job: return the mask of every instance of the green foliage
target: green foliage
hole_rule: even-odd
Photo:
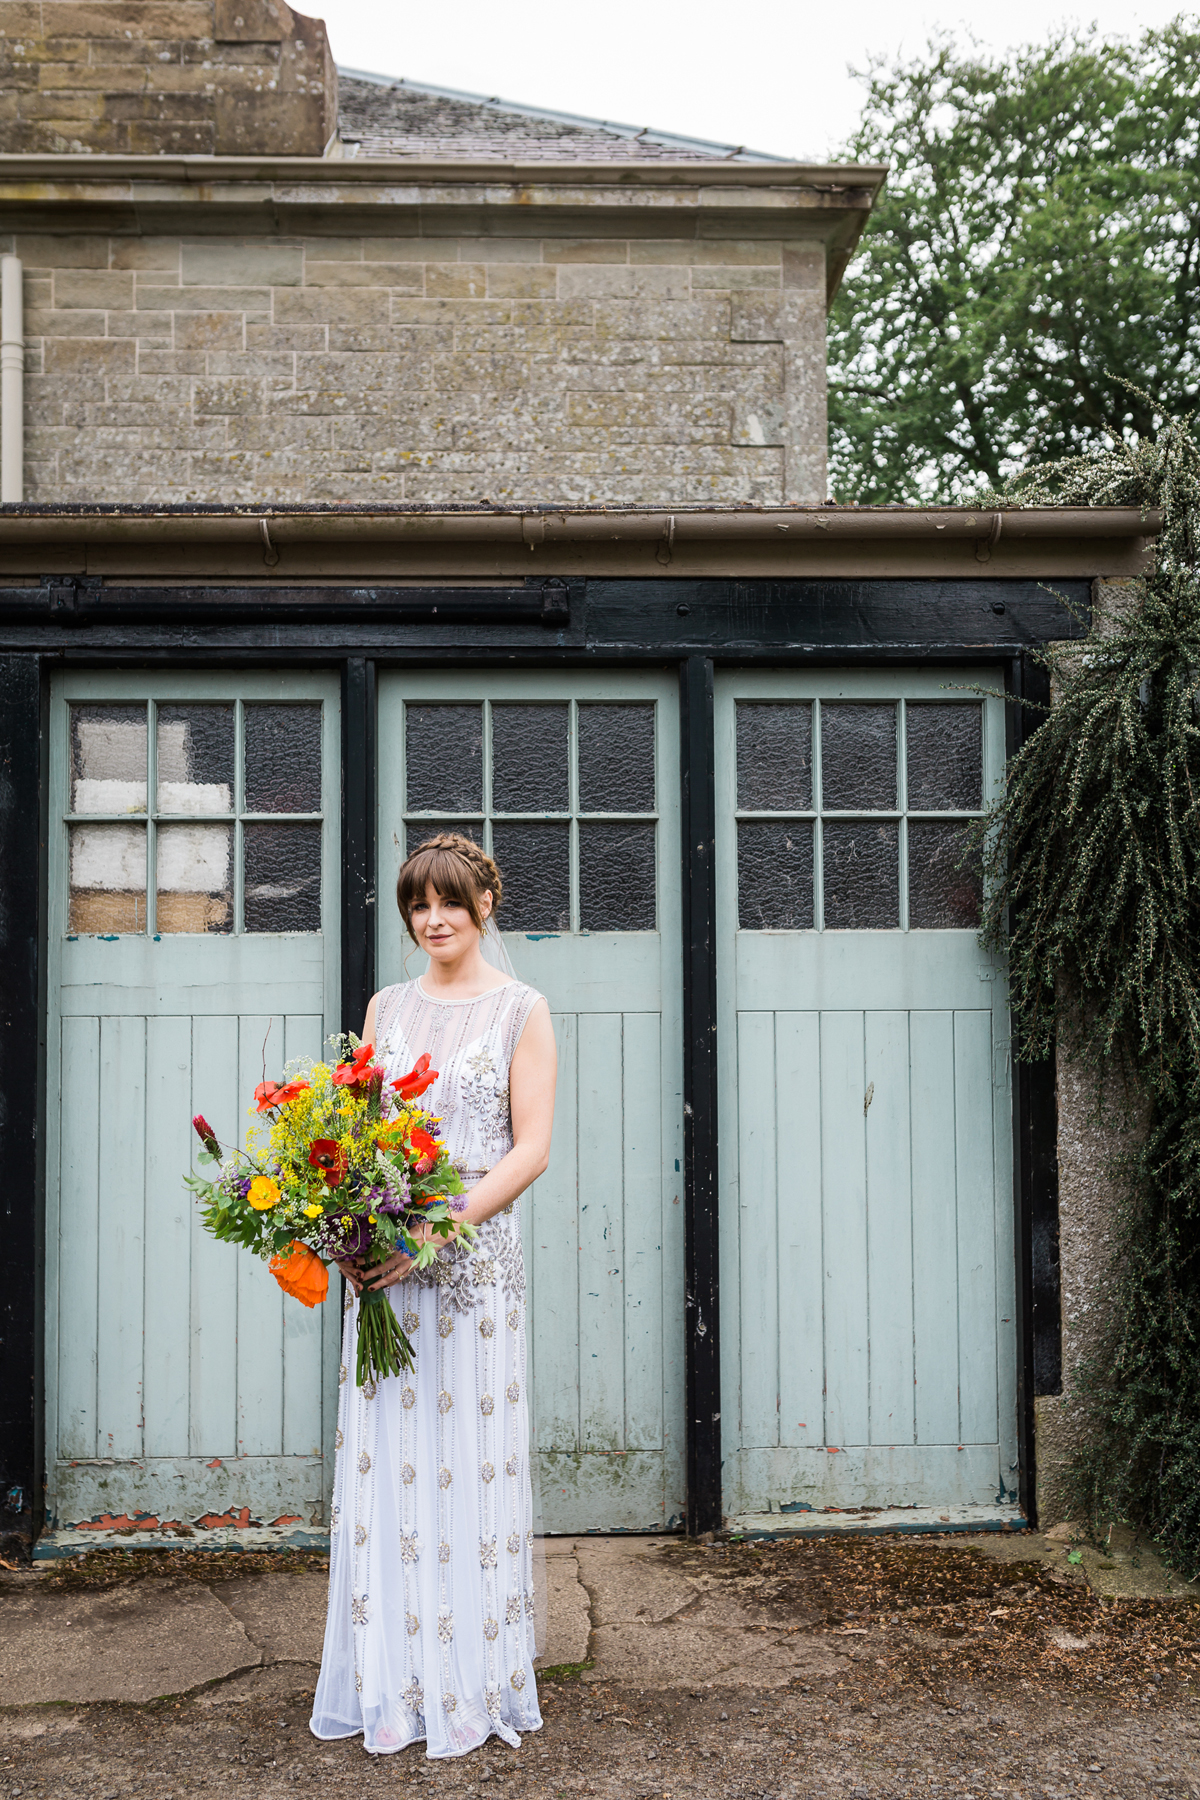
[[[1188,422],[1165,425],[1157,438],[1038,468],[1007,487],[1006,500],[1022,504],[1137,505],[1163,509],[1154,572],[1088,645],[1051,646],[1041,654],[1051,673],[1056,703],[1011,764],[1005,792],[987,822],[985,943],[1007,951],[1014,1011],[1025,1055],[1045,1055],[1056,1031],[1065,1048],[1097,1073],[1124,1066],[1150,1106],[1149,1128],[1140,1148],[1125,1158],[1120,1247],[1112,1275],[1115,1326],[1103,1358],[1085,1373],[1095,1439],[1075,1470],[1080,1494],[1095,1516],[1129,1518],[1147,1527],[1188,1574],[1200,1571],[1200,710],[1200,448]]]
[[[993,486],[1030,462],[1081,452],[1116,424],[1134,442],[1154,435],[1161,416],[1187,412],[1200,390],[1200,29],[1182,18],[1129,44],[1076,35],[996,61],[960,56],[948,41],[889,72],[877,61],[868,72],[866,113],[848,154],[890,164],[889,178],[830,319],[831,482],[838,500],[866,503],[944,500],[972,492],[981,473]],[[1155,400],[1114,380],[1113,369]]]

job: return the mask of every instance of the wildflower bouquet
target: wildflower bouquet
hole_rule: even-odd
[[[385,1070],[374,1061],[374,1047],[350,1036],[333,1040],[342,1058],[334,1064],[302,1062],[291,1065],[284,1083],[263,1080],[254,1095],[259,1123],[248,1132],[246,1150],[226,1153],[202,1114],[192,1120],[205,1148],[198,1161],[220,1166],[216,1176],[185,1178],[204,1203],[203,1224],[216,1238],[241,1244],[265,1260],[283,1289],[311,1308],[325,1299],[328,1289],[327,1261],[353,1261],[367,1276],[398,1247],[425,1268],[436,1259],[439,1239],[474,1237],[474,1228],[461,1220],[463,1184],[435,1130],[440,1121],[414,1102],[438,1078],[427,1054],[385,1091]],[[384,1290],[365,1288],[360,1296],[356,1383],[413,1368],[413,1351]],[[420,1224],[430,1228],[420,1242],[414,1234]]]

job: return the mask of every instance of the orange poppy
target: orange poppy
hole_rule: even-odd
[[[327,1268],[320,1258],[307,1247],[294,1240],[286,1253],[274,1255],[269,1262],[269,1269],[283,1290],[309,1308],[313,1308],[327,1297],[329,1281]]]
[[[368,1085],[375,1081],[382,1082],[384,1071],[382,1066],[373,1064],[374,1047],[371,1043],[359,1047],[350,1062],[342,1063],[334,1069],[332,1079],[334,1084],[350,1086]]]
[[[269,1081],[265,1081],[256,1087],[254,1096],[258,1112],[261,1113],[286,1104],[311,1087],[309,1083],[299,1080],[295,1080],[282,1085]]]
[[[411,1071],[392,1082],[392,1087],[399,1092],[401,1098],[407,1100],[415,1098],[421,1094],[437,1080],[439,1072],[429,1068],[431,1057],[427,1052],[419,1058]]]
[[[410,1134],[409,1141],[412,1150],[421,1160],[430,1159],[436,1159],[438,1148],[437,1141],[421,1127],[414,1127]]]

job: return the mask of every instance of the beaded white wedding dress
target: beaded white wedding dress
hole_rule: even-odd
[[[521,1731],[541,1727],[534,1675],[534,1525],[526,1386],[525,1285],[518,1201],[482,1226],[473,1250],[459,1245],[442,1252],[435,1266],[387,1290],[415,1351],[415,1370],[358,1388],[354,1380],[358,1304],[349,1295],[343,1337],[327,1625],[311,1728],[323,1740],[362,1734],[367,1751],[387,1754],[423,1737],[429,1758],[460,1756],[495,1734],[515,1747]],[[512,1054],[539,994],[516,981],[468,1001],[435,1001],[414,981],[384,989],[377,1005],[376,1043],[392,1080],[428,1051],[440,1077],[420,1102],[439,1118],[449,1152],[469,1188],[513,1147],[508,1080]]]

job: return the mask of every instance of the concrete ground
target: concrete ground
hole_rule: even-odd
[[[790,1800],[790,1796],[993,1795],[1033,1800],[1111,1795],[1200,1795],[1200,1596],[1119,1533],[1101,1551],[1063,1535],[993,1534],[972,1538],[876,1536],[698,1544],[668,1537],[548,1540],[549,1639],[539,1682],[546,1725],[514,1751],[494,1742],[458,1762],[429,1764],[417,1745],[392,1758],[366,1758],[359,1743],[317,1744],[305,1729],[321,1648],[326,1576],[316,1555],[280,1571],[277,1558],[113,1554],[1,1575],[0,1601],[0,1797],[178,1800],[186,1793],[281,1795],[315,1783],[333,1794],[418,1789],[458,1796],[500,1791],[535,1800],[571,1793]]]

